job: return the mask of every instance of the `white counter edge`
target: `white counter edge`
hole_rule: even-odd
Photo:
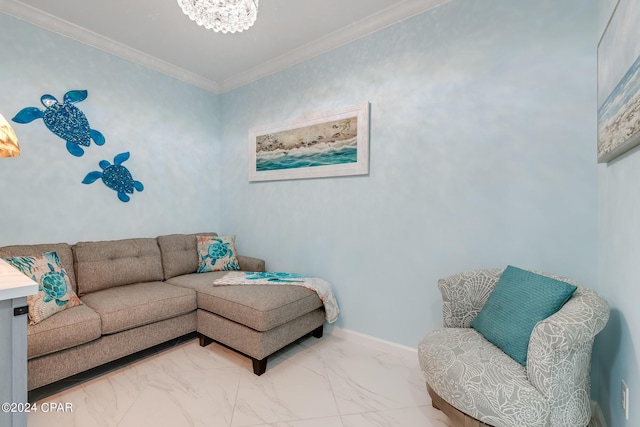
[[[25,297],[29,295],[33,295],[38,293],[38,284],[4,261],[5,260],[0,259],[0,300],[9,300],[17,298]]]

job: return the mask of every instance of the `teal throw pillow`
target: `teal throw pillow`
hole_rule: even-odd
[[[509,265],[502,274],[483,308],[471,324],[474,329],[520,364],[526,367],[526,362],[529,340],[534,327],[538,322],[547,318],[559,310],[569,299],[578,287],[571,284],[514,267]]]
[[[219,271],[240,270],[239,264],[235,247],[235,236],[196,236],[197,242],[197,248],[199,263],[197,273],[202,273],[206,272]]]
[[[53,315],[68,308],[83,304],[72,289],[69,277],[62,265],[56,252],[48,252],[41,255],[2,258],[7,262],[39,285],[38,293],[27,297],[29,324],[36,324]]]

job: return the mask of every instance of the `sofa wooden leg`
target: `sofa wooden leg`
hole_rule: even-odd
[[[313,331],[312,332],[312,336],[316,338],[322,338],[323,336],[323,325],[320,326]]]
[[[255,375],[259,376],[265,373],[267,364],[267,357],[264,358],[260,360],[253,358],[251,358],[253,363],[253,370]]]
[[[214,340],[202,334],[199,334],[199,345],[202,347],[204,347],[212,343],[213,341]]]

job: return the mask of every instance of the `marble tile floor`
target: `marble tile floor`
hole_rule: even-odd
[[[250,360],[216,343],[203,348],[193,339],[91,379],[75,378],[75,386],[48,396],[51,390],[43,389],[30,394],[30,400],[55,408],[51,403],[71,404],[72,410],[64,412],[33,412],[28,414],[28,427],[131,427],[135,426],[174,427],[204,426],[209,427],[325,427],[406,426],[441,427],[450,426],[448,417],[432,407],[416,358],[393,355],[325,333],[324,338],[305,337],[270,357],[266,373],[259,377],[253,374]],[[57,387],[66,387],[62,381]]]
[[[250,360],[224,347],[214,343],[202,349],[193,337],[176,341],[167,348],[152,350],[141,359],[124,366],[109,366],[76,377],[30,394],[30,400],[38,403],[41,408],[73,408],[62,412],[33,412],[28,414],[28,427],[136,427],[140,426],[169,427],[188,427],[192,426],[225,427],[451,427],[450,420],[441,412],[432,407],[416,357],[394,355],[326,333],[322,339],[304,338],[270,357],[266,373],[258,378],[253,374]],[[64,390],[51,394],[55,388]]]

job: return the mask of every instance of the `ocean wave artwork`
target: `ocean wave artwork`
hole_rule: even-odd
[[[640,55],[598,110],[598,159],[606,158],[607,154],[614,152],[624,145],[629,144],[629,149],[640,141]]]
[[[319,144],[310,148],[304,147],[288,150],[284,149],[271,152],[262,153],[257,155],[256,166],[258,171],[311,167],[332,165],[357,162],[357,141],[354,137],[353,139],[334,144],[328,143]]]
[[[248,175],[249,182],[297,179],[308,179],[365,175],[369,174],[369,117],[370,105],[367,101],[326,111],[310,113],[289,121],[249,128]]]
[[[353,163],[357,163],[358,159],[357,138],[357,117],[352,117],[280,132],[256,136],[256,170],[260,171],[305,168]]]

